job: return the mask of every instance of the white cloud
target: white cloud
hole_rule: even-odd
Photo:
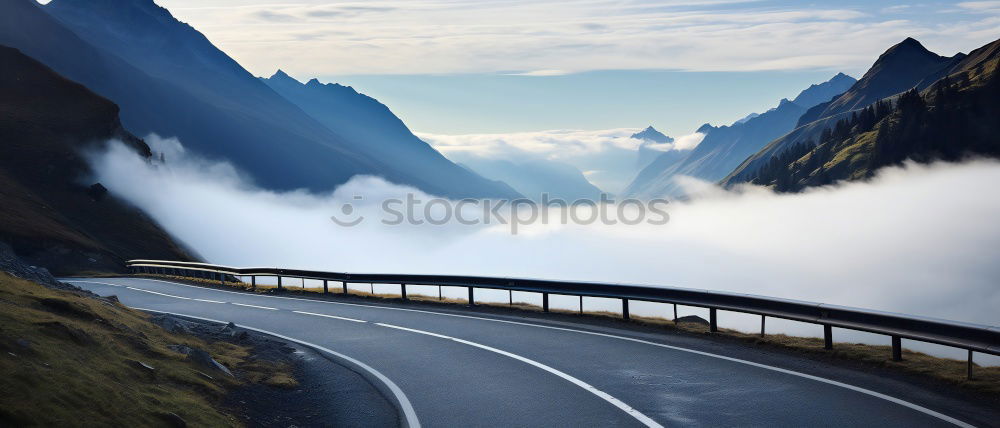
[[[630,138],[632,134],[641,131],[633,127],[603,130],[555,130],[499,134],[481,134],[449,135],[422,133],[416,134],[451,160],[461,163],[474,158],[520,162],[535,160],[556,161],[572,165],[585,173],[587,179],[602,190],[615,194],[620,193],[633,179],[643,164],[639,151],[640,147],[661,152],[692,149],[700,143],[705,135],[697,133],[677,137],[673,143],[656,143]]]
[[[521,76],[546,77],[549,76],[560,76],[565,75],[570,73],[564,70],[547,69],[544,70],[537,70],[524,72],[514,73],[508,73],[508,75]]]
[[[675,150],[689,150],[694,148],[701,143],[705,136],[705,134],[701,133],[695,133],[687,135],[676,138],[673,144]]]
[[[771,8],[752,2],[622,2],[610,0],[538,1],[525,0],[464,2],[427,0],[332,3],[322,0],[305,0],[281,5],[269,0],[240,1],[160,0],[161,4],[203,32],[257,75],[273,70],[276,65],[300,75],[497,72],[526,69],[526,75],[548,75],[601,69],[758,70],[825,68],[841,70],[866,68],[887,46],[914,35],[946,55],[993,40],[987,32],[956,34],[953,29],[980,25],[993,16],[965,17],[946,22],[939,16],[932,22],[897,19],[890,10],[881,14],[835,5],[792,4]],[[994,1],[959,3],[963,10],[995,15]]]
[[[232,265],[282,266],[337,271],[467,274],[641,283],[732,291],[864,307],[979,323],[1000,324],[1000,288],[995,287],[1000,271],[995,255],[1000,245],[1000,193],[983,190],[982,183],[1000,182],[1000,164],[992,161],[885,169],[874,181],[819,188],[798,195],[776,195],[762,188],[746,187],[732,193],[711,187],[691,201],[669,206],[671,222],[664,226],[588,226],[532,224],[516,237],[507,233],[506,226],[469,227],[453,224],[442,226],[385,226],[374,220],[353,228],[338,227],[328,219],[355,195],[364,195],[358,211],[372,216],[381,199],[415,190],[360,176],[329,194],[275,193],[249,187],[225,165],[208,164],[174,150],[164,166],[150,165],[119,145],[112,150],[92,158],[97,180],[149,213],[159,224],[213,262]],[[769,322],[769,329],[800,334],[820,334],[816,326]],[[724,314],[723,325],[753,330],[760,320]],[[838,332],[838,339],[884,342],[882,337],[856,336]],[[632,312],[666,310],[635,304]]]
[[[973,1],[971,2],[961,2],[957,4],[958,7],[974,11],[983,12],[993,12],[1000,11],[1000,1]]]
[[[631,128],[614,129],[590,131],[582,130],[555,130],[501,134],[444,135],[423,133],[416,134],[454,162],[463,162],[473,158],[522,162],[532,160],[556,161],[572,165],[582,171],[588,171],[586,178],[605,192],[619,193],[627,186],[638,172],[640,163],[639,146],[660,151],[674,150],[676,143],[691,148],[702,138],[694,135],[677,138],[678,142],[665,144],[653,144],[629,137],[640,130]]]

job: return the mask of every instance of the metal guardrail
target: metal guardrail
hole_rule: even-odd
[[[515,278],[468,276],[399,274],[360,274],[258,267],[240,268],[201,263],[152,260],[131,260],[126,265],[136,274],[159,274],[211,279],[224,282],[228,276],[250,277],[252,286],[256,286],[256,277],[277,277],[278,289],[283,288],[282,278],[322,280],[324,293],[329,293],[329,282],[340,282],[343,294],[348,292],[347,283],[399,284],[401,298],[407,300],[406,285],[467,287],[469,305],[475,305],[474,288],[541,293],[543,311],[549,312],[549,294],[577,296],[609,298],[622,300],[622,318],[629,319],[629,300],[674,304],[675,319],[678,305],[709,308],[709,327],[712,332],[718,331],[717,310],[761,315],[761,336],[765,331],[765,317],[771,317],[823,325],[825,349],[833,349],[832,327],[836,327],[887,335],[891,337],[893,360],[902,360],[901,338],[961,348],[968,351],[967,376],[972,377],[973,351],[1000,356],[1000,327],[966,323],[857,308],[744,294],[671,287]]]

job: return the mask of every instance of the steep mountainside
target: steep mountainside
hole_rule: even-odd
[[[226,159],[249,174],[261,186],[280,190],[302,188],[320,191],[330,189],[357,174],[378,175],[397,183],[412,185],[431,193],[453,196],[482,196],[496,193],[494,188],[478,189],[473,195],[456,189],[454,185],[426,182],[416,173],[386,165],[377,154],[327,128],[256,79],[191,27],[178,21],[151,0],[56,0],[43,7],[31,0],[12,0],[0,3],[0,42],[19,48],[64,75],[121,104],[123,123],[141,136],[150,132],[177,137],[192,151],[211,158]]]
[[[470,196],[515,198],[519,195],[500,183],[489,181],[453,163],[412,133],[403,122],[384,105],[373,98],[359,93],[350,87],[337,84],[322,84],[316,78],[303,85],[280,70],[269,78],[261,78],[262,82],[279,94],[292,102],[318,121],[374,155],[391,168],[405,171],[418,177],[430,186],[443,190],[445,195],[464,197]]]
[[[76,273],[88,271],[120,271],[128,258],[158,258],[190,260],[190,256],[157,225],[141,212],[86,180],[91,173],[80,151],[96,147],[111,138],[119,139],[144,156],[150,156],[149,147],[122,127],[118,117],[119,109],[115,104],[80,85],[66,79],[15,49],[0,46],[0,188],[0,241],[7,241],[17,253],[33,263],[51,268],[58,274]]]
[[[821,139],[821,134],[841,120],[850,119],[853,110],[842,110],[847,105],[863,108],[879,100],[896,95],[912,88],[922,90],[952,70],[967,58],[963,53],[947,58],[929,52],[916,40],[909,38],[884,52],[858,83],[832,102],[818,105],[802,116],[796,129],[788,134],[769,143],[762,150],[746,159],[721,181],[725,186],[750,180],[756,172],[773,158],[793,147],[814,144]]]
[[[834,100],[824,100],[830,102],[819,105],[804,114],[799,123],[801,125],[823,118],[863,108],[883,98],[900,93],[915,87],[920,91],[941,77],[946,70],[961,61],[965,54],[958,54],[951,58],[938,55],[928,50],[919,42],[912,38],[907,38],[881,55],[863,77],[848,90]]]
[[[625,191],[626,195],[648,197],[681,196],[683,191],[675,180],[679,175],[690,176],[710,181],[716,181],[723,178],[749,156],[757,152],[766,144],[793,129],[799,118],[810,106],[783,99],[777,107],[757,116],[727,126],[717,127],[705,124],[697,132],[706,134],[701,143],[682,159],[678,160],[676,155],[668,152],[658,158],[641,171]],[[832,98],[853,80],[848,76],[839,74],[825,83],[811,86],[795,97],[805,103]]]
[[[805,143],[788,148],[754,173],[751,182],[772,187],[779,191],[797,191],[810,186],[823,185],[842,180],[857,180],[871,177],[877,169],[909,160],[928,162],[936,160],[958,161],[968,156],[1000,157],[1000,77],[997,72],[1000,61],[1000,40],[975,51],[962,61],[947,71],[948,75],[921,92],[910,90],[893,100],[883,100],[837,122],[833,129],[825,131],[815,144]]]
[[[197,93],[164,79],[154,77],[112,52],[85,41],[46,11],[33,0],[9,0],[0,3],[0,43],[14,47],[45,64],[63,76],[83,84],[95,92],[122,106],[122,119],[125,126],[141,135],[154,132],[167,136],[177,136],[189,148],[208,157],[225,158],[253,175],[261,185],[273,188],[328,188],[358,173],[379,173],[385,171],[378,163],[347,148],[318,138],[318,134],[329,133],[327,129],[300,112],[298,116],[253,114],[251,104],[239,109],[228,109],[232,102],[214,92]],[[114,21],[88,23],[82,33],[91,37],[117,27]],[[159,47],[149,45],[148,49],[153,55]],[[116,4],[129,5],[125,0],[115,0]]]

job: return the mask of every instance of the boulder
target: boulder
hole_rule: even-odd
[[[690,316],[685,316],[677,318],[674,321],[677,323],[687,323],[698,324],[706,326],[710,326],[710,322],[698,316],[692,315],[688,315]]]

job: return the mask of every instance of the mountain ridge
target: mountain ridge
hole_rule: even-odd
[[[745,181],[771,187],[778,191],[793,192],[808,187],[871,178],[879,168],[900,164],[907,160],[925,163],[937,160],[960,161],[972,155],[1000,158],[1000,124],[996,120],[1000,113],[1000,39],[973,51],[945,72],[943,76],[920,91],[915,87],[901,94],[886,98],[840,119],[831,127],[825,127],[815,142],[803,142],[787,147],[754,171],[729,177],[721,183],[728,186]]]
[[[506,191],[500,186],[480,180],[478,184],[441,181],[431,182],[408,168],[387,165],[379,155],[321,123],[252,75],[194,28],[178,20],[167,10],[148,1],[108,0],[54,0],[47,5],[33,7],[56,20],[38,27],[42,17],[32,16],[35,23],[13,28],[40,38],[40,33],[58,25],[80,41],[73,41],[63,34],[62,40],[33,49],[32,55],[54,64],[59,71],[85,84],[122,105],[123,119],[130,128],[144,135],[151,133],[178,137],[187,148],[206,158],[229,161],[252,177],[257,185],[272,190],[308,189],[314,191],[329,191],[358,174],[380,176],[392,182],[416,187],[428,193],[452,197],[482,197],[503,195]],[[68,62],[57,52],[66,45],[83,45],[102,53],[97,55],[112,73],[103,75],[86,71],[95,66],[82,59]],[[144,98],[131,93],[136,87],[149,89]],[[28,14],[33,13],[22,5],[20,10],[12,13]],[[31,48],[33,43],[22,39],[18,45]]]
[[[700,144],[681,158],[675,153],[665,152],[640,171],[625,191],[625,195],[645,197],[682,196],[683,190],[673,178],[680,175],[691,176],[702,180],[717,181],[723,178],[745,159],[760,150],[767,143],[793,129],[799,118],[810,106],[802,106],[783,97],[777,106],[755,117],[726,126],[716,127],[706,123],[696,131],[705,135]],[[845,85],[854,79],[841,73],[826,81],[801,91],[798,96],[809,102],[818,99],[831,99],[836,91],[845,90]]]
[[[266,86],[294,104],[320,123],[362,146],[390,168],[407,170],[411,174],[420,177],[422,181],[438,188],[446,188],[450,191],[443,196],[467,197],[473,195],[484,197],[517,198],[520,194],[504,184],[489,180],[452,162],[428,144],[414,135],[406,125],[386,106],[374,98],[361,93],[352,87],[333,83],[323,83],[314,78],[303,84],[280,70],[269,78],[258,78]]]
[[[793,131],[768,143],[758,152],[750,156],[719,182],[727,186],[751,179],[754,172],[775,157],[795,146],[811,142],[815,143],[824,131],[835,126],[838,121],[848,119],[855,110],[843,110],[845,106],[872,101],[860,107],[866,107],[872,103],[897,95],[909,89],[922,90],[961,65],[974,60],[961,53],[948,58],[931,52],[913,38],[908,38],[887,49],[857,83],[841,96],[827,103],[818,105],[803,115]],[[919,66],[907,66],[907,60],[917,59]]]

